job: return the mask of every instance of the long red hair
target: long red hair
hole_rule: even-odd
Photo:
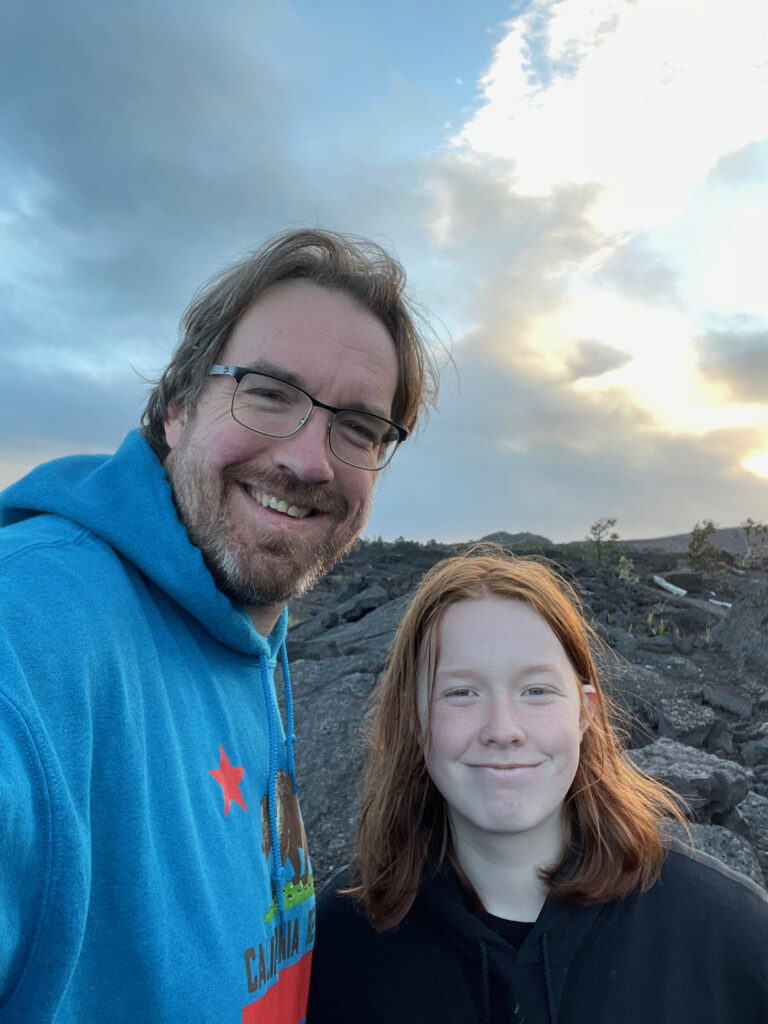
[[[663,859],[660,819],[667,817],[685,823],[679,797],[633,767],[626,758],[612,720],[617,714],[602,685],[596,663],[599,641],[587,623],[577,593],[549,564],[537,558],[482,554],[451,557],[437,564],[423,577],[396,635],[388,666],[374,694],[357,843],[358,884],[349,890],[379,930],[396,926],[407,913],[426,874],[437,870],[447,857],[455,863],[446,805],[429,777],[424,764],[424,738],[418,719],[417,690],[420,659],[428,652],[430,686],[439,654],[439,624],[447,608],[454,603],[490,596],[526,601],[545,619],[561,643],[581,685],[592,685],[598,698],[582,741],[578,768],[564,805],[571,840],[561,862],[542,874],[550,884],[553,898],[585,904],[621,897],[636,887],[646,890],[657,880]],[[567,861],[573,865],[561,875]]]

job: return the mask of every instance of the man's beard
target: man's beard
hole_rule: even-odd
[[[364,527],[370,507],[369,502],[349,521],[348,516],[349,504],[343,496],[326,488],[304,484],[289,473],[272,471],[249,475],[240,464],[220,470],[213,479],[207,474],[204,452],[191,441],[183,436],[163,464],[171,484],[177,511],[192,543],[198,547],[218,589],[234,600],[250,607],[281,604],[306,592],[351,548]],[[238,527],[232,522],[232,493],[245,479],[262,491],[290,498],[289,504],[320,509],[328,522],[326,535],[319,544],[301,536],[277,533],[270,536],[268,526]]]

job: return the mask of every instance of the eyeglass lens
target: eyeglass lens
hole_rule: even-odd
[[[241,379],[233,396],[232,412],[235,419],[243,425],[262,434],[275,437],[288,437],[299,430],[312,411],[312,401],[308,395],[288,383],[257,373],[247,373]],[[342,461],[355,467],[369,470],[381,468],[388,463],[397,445],[398,434],[386,420],[376,416],[353,410],[342,410],[332,416],[329,440],[332,453]]]

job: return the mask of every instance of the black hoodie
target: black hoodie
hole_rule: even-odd
[[[693,852],[673,841],[658,883],[647,893],[632,892],[624,899],[580,908],[549,899],[518,950],[471,910],[455,875],[447,869],[421,890],[410,912],[396,930],[378,934],[349,898],[336,893],[349,879],[344,872],[331,881],[319,898],[317,930],[307,1024],[659,1024],[768,1024],[768,896],[753,883],[706,855]]]

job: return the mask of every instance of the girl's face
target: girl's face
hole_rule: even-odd
[[[544,618],[525,601],[487,596],[450,605],[439,626],[439,658],[435,668],[434,693],[429,707],[426,665],[420,670],[418,699],[421,728],[430,730],[425,757],[428,773],[447,804],[457,855],[466,844],[476,847],[497,836],[525,838],[524,847],[542,863],[559,859],[563,846],[563,804],[577,770],[581,739],[598,696],[592,686],[581,686],[563,647]]]

